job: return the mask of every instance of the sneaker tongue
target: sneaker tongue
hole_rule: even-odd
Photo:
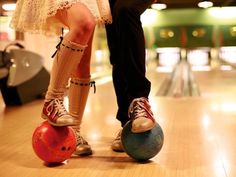
[[[58,113],[60,116],[68,114],[67,113],[67,112],[63,104],[63,100],[55,100],[54,105],[55,103],[56,108],[58,109]]]
[[[77,145],[82,144],[88,144],[86,140],[85,142],[85,139],[79,134],[77,134]]]

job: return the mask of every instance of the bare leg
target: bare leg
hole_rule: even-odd
[[[60,126],[77,125],[78,123],[76,119],[67,113],[64,107],[63,102],[64,95],[69,78],[73,72],[79,64],[83,57],[86,50],[87,45],[89,41],[92,37],[96,22],[95,23],[95,19],[87,7],[83,4],[77,3],[70,8],[66,10],[59,11],[56,17],[64,23],[69,28],[69,32],[65,36],[59,48],[55,59],[54,60],[51,75],[50,82],[46,96],[45,103],[43,108],[42,117],[47,119],[52,125],[56,126]],[[90,58],[88,62],[90,64]],[[86,64],[86,61],[82,62]]]
[[[71,78],[71,81],[69,89],[69,111],[72,116],[78,121],[77,125],[72,126],[76,133],[77,137],[77,146],[76,150],[73,154],[80,155],[88,155],[92,154],[91,146],[88,143],[81,135],[80,130],[80,125],[82,122],[83,115],[86,105],[89,92],[91,86],[90,77],[90,64],[91,52],[92,38],[91,38],[88,44],[88,46],[77,68],[73,74]]]

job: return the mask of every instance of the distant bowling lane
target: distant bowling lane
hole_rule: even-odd
[[[236,69],[226,70],[221,70],[219,67],[218,69],[214,69],[209,71],[193,71],[195,79],[198,84],[201,94],[204,97],[215,97],[236,96]],[[221,65],[221,68],[224,68],[224,66],[222,67]]]

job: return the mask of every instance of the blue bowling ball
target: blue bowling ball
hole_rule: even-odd
[[[138,161],[146,161],[152,158],[157,155],[160,151],[163,145],[164,141],[164,135],[161,126],[157,123],[155,127],[152,129],[148,131],[141,133],[133,133],[131,130],[132,122],[130,121],[126,123],[126,124],[123,128],[121,135],[121,140],[125,151],[129,156]]]

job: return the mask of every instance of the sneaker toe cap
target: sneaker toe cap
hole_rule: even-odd
[[[152,120],[145,117],[140,117],[138,118],[134,120],[133,119],[132,126],[132,132],[137,133],[145,132],[146,131],[150,130],[155,126],[155,122]]]
[[[56,123],[58,124],[65,125],[75,125],[79,122],[75,121],[77,120],[70,116],[64,116],[59,118],[58,118]]]
[[[113,141],[113,142],[111,146],[112,150],[116,151],[117,152],[124,152],[123,146],[120,140],[117,140]]]
[[[82,145],[80,145],[76,147],[76,152],[75,150],[74,154],[79,155],[88,155],[92,154],[92,151],[90,145],[84,144]]]

